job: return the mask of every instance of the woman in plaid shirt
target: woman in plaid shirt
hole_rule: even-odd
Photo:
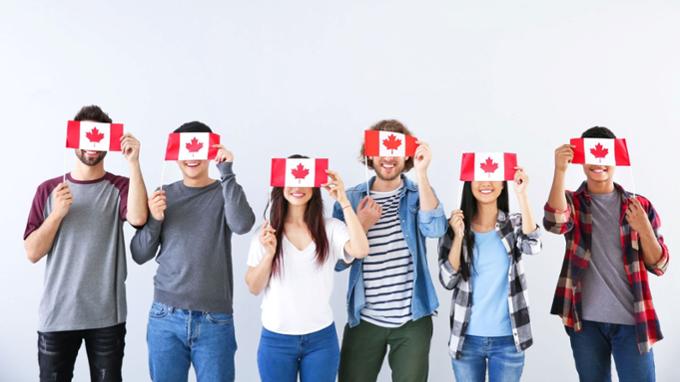
[[[522,264],[522,254],[534,255],[541,251],[540,231],[533,218],[527,198],[528,177],[519,166],[515,172],[514,186],[521,210],[520,214],[508,214],[507,182],[481,181],[465,182],[460,210],[453,211],[448,232],[439,242],[440,280],[444,287],[453,291],[450,319],[451,329],[449,348],[456,381],[485,381],[488,368],[489,380],[520,381],[524,362],[524,352],[532,343],[528,308],[527,287]]]
[[[555,170],[551,192],[545,208],[544,225],[548,231],[565,236],[566,248],[563,264],[553,302],[551,313],[561,317],[569,336],[577,371],[581,381],[611,381],[611,359],[613,355],[620,381],[650,382],[655,380],[655,367],[651,346],[663,338],[652,300],[648,279],[648,272],[661,276],[666,270],[669,258],[668,250],[660,233],[660,218],[650,202],[642,196],[629,193],[613,181],[615,166],[583,164],[586,181],[575,191],[565,191],[565,177],[567,168],[574,156],[573,146],[564,145],[555,149]],[[594,127],[582,133],[582,138],[614,139],[615,135],[605,127]]]

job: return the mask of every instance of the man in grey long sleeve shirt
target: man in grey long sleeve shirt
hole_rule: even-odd
[[[215,145],[218,150],[215,160],[221,175],[220,181],[209,178],[209,160],[179,160],[178,164],[184,179],[163,187],[161,191],[156,191],[149,200],[150,215],[147,224],[135,234],[131,244],[132,257],[139,265],[155,257],[158,267],[154,282],[155,286],[154,301],[150,311],[147,337],[151,378],[155,381],[187,381],[190,364],[194,365],[198,381],[234,381],[234,358],[236,347],[232,314],[233,274],[231,254],[231,234],[246,234],[253,226],[255,217],[241,186],[236,181],[233,167],[233,155],[221,145]],[[199,122],[189,122],[176,129],[175,133],[200,133],[211,132],[209,127]]]

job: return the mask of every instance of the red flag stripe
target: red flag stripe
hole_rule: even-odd
[[[379,131],[375,130],[366,130],[365,133],[365,144],[364,146],[365,156],[380,156],[380,142]]]
[[[79,121],[68,121],[67,128],[67,134],[66,147],[69,148],[75,148],[75,149],[79,148],[80,140],[80,125]]]
[[[505,180],[513,180],[516,172],[515,167],[517,167],[517,157],[515,153],[504,153],[504,159],[505,175],[504,173]]]
[[[123,135],[123,124],[117,123],[111,123],[110,126],[110,138],[109,151],[121,151],[121,139]]]
[[[326,171],[328,168],[328,159],[315,159],[315,177],[314,184],[315,182],[315,187],[319,187],[324,184],[328,182],[328,177]]]
[[[475,168],[475,153],[464,153],[462,156],[461,166],[461,170],[460,181],[473,181],[475,172],[474,168]]]

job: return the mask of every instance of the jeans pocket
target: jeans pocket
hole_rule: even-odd
[[[219,325],[233,325],[233,316],[230,314],[215,312],[209,312],[204,314],[207,320],[211,323]]]
[[[168,306],[165,305],[157,302],[154,302],[151,307],[149,314],[150,319],[151,318],[156,318],[158,319],[163,318],[167,316],[169,311]]]

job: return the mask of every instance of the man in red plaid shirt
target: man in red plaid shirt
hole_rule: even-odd
[[[660,218],[650,202],[644,197],[627,192],[613,181],[615,166],[583,164],[586,181],[575,191],[565,191],[565,173],[574,155],[573,145],[562,145],[555,150],[555,171],[549,199],[545,207],[544,226],[549,231],[566,237],[566,251],[552,306],[551,313],[561,316],[570,340],[573,354],[580,381],[611,381],[611,359],[613,355],[620,381],[655,381],[655,372],[652,345],[663,338],[652,300],[648,279],[648,272],[661,276],[666,270],[669,258],[668,250],[660,233]],[[608,128],[594,127],[582,133],[582,138],[616,138]]]

